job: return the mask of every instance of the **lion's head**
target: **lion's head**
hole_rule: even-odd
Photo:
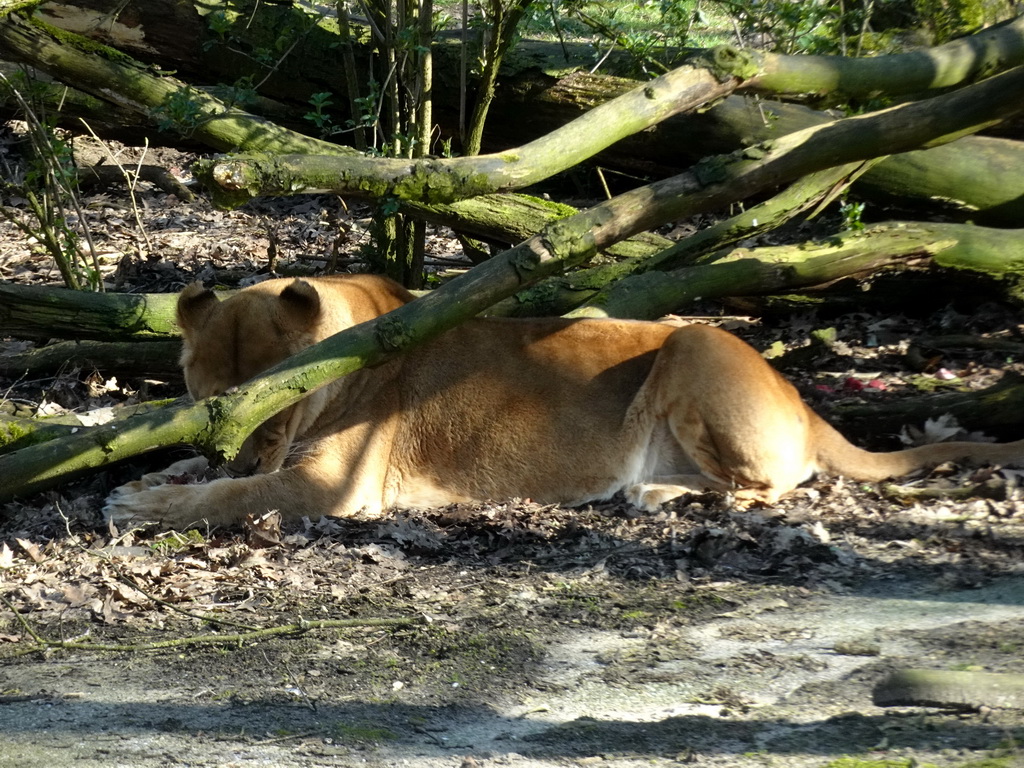
[[[322,311],[320,296],[313,286],[303,280],[266,282],[245,290],[224,301],[197,282],[187,286],[178,299],[177,320],[182,332],[183,346],[181,361],[188,391],[195,400],[221,394],[249,380],[317,341]],[[302,406],[301,402],[276,415],[256,429],[226,468],[230,474],[277,471],[284,462],[301,418]]]
[[[253,378],[296,353],[344,329],[379,316],[413,299],[412,295],[394,281],[366,274],[291,280],[270,280],[245,289],[221,302],[215,293],[196,282],[186,287],[179,297],[176,314],[183,338],[182,366],[188,391],[195,400],[218,395]],[[231,474],[269,473],[278,470],[286,460],[293,441],[308,428],[322,404],[316,394],[282,411],[257,428],[226,467]]]

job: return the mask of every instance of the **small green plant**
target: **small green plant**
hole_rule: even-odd
[[[384,196],[379,199],[377,209],[383,216],[389,216],[397,213],[400,209],[400,201],[398,198],[391,196]]]
[[[628,53],[633,60],[638,74],[658,75],[677,65],[687,55],[690,45],[709,46],[725,42],[728,31],[725,17],[719,12],[716,4],[704,3],[699,0],[634,0],[630,2],[603,3],[574,0],[563,0],[552,5],[569,20],[574,21],[596,36],[596,46],[601,56],[606,52],[608,42]],[[541,18],[539,13],[530,18],[535,25]],[[560,31],[558,21],[552,13],[556,31]]]
[[[335,124],[333,117],[324,110],[333,104],[332,94],[328,92],[318,92],[312,94],[309,100],[312,110],[303,115],[303,119],[313,124],[317,129],[321,138],[325,139],[341,132],[341,128]]]
[[[844,201],[840,207],[840,212],[843,217],[845,228],[854,231],[862,231],[865,227],[862,218],[866,205],[862,202],[854,202]]]
[[[397,738],[394,732],[385,727],[364,723],[351,724],[340,722],[335,724],[332,730],[335,740],[342,743],[376,743],[392,741]]]
[[[150,548],[154,551],[163,554],[173,554],[197,546],[205,545],[205,537],[197,530],[191,529],[184,532],[170,531],[163,535],[157,540],[150,544]]]
[[[207,15],[207,25],[210,30],[217,39],[216,42],[223,43],[228,41],[232,25],[232,21],[228,18],[227,13],[223,10],[216,10]],[[209,47],[215,43],[215,41],[207,41],[206,46]]]
[[[88,228],[85,213],[77,194],[78,178],[71,141],[56,126],[56,120],[32,105],[33,81],[22,72],[17,86],[0,72],[0,95],[16,103],[27,126],[27,138],[32,148],[23,166],[6,168],[0,186],[7,201],[21,199],[28,214],[14,206],[0,205],[0,214],[25,235],[33,245],[32,250],[47,254],[52,258],[66,286],[73,289],[102,290],[102,280],[95,248]],[[73,211],[76,221],[69,221],[68,211]],[[83,250],[87,250],[90,258],[86,259]]]
[[[203,121],[203,114],[200,104],[189,87],[183,87],[174,91],[165,99],[164,103],[152,110],[152,115],[160,131],[175,131],[186,137]]]
[[[227,104],[232,105],[244,105],[256,99],[258,92],[252,75],[247,75],[236,80],[234,84],[215,86],[212,90],[213,94]]]

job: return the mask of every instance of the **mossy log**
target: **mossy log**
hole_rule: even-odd
[[[990,27],[978,33],[931,48],[902,53],[872,57],[806,56],[789,56],[767,53],[763,54],[759,63],[760,74],[746,87],[770,93],[842,94],[848,96],[868,97],[881,94],[893,95],[914,93],[921,90],[949,88],[975,81],[1007,68],[1024,63],[1024,14],[1011,21]]]
[[[606,251],[610,255],[627,255],[631,258],[608,264],[602,264],[552,278],[497,304],[487,312],[497,316],[528,316],[565,314],[594,299],[616,281],[654,270],[665,270],[700,262],[729,245],[771,230],[813,207],[840,194],[850,181],[875,161],[844,165],[809,174],[767,200],[750,207],[731,217],[715,223],[675,243],[652,235],[645,242],[634,237]],[[632,246],[624,254],[622,246]]]
[[[52,423],[42,420],[19,418],[0,412],[0,454],[8,453],[59,438],[73,435],[82,428],[81,424],[76,425],[60,423]]]
[[[311,93],[337,90],[347,67],[335,17],[300,4],[238,0],[222,13],[212,12],[209,4],[168,0],[50,0],[35,13],[41,21],[117,49],[139,59],[172,70],[197,83],[234,82],[245,75],[260,83],[260,93],[307,109]],[[895,96],[949,88],[969,83],[1024,62],[1024,16],[940,46],[899,54],[858,59],[835,56],[789,56],[758,54],[758,75],[749,85],[762,93],[829,94],[836,98]],[[589,45],[522,40],[506,58],[499,83],[499,102],[530,105],[529,113],[516,112],[516,121],[546,122],[544,111],[563,105],[567,112],[553,116],[559,125],[610,97],[593,93],[607,87],[584,75],[565,82],[561,96],[543,97],[545,91],[564,78],[567,71],[591,69],[593,51]],[[433,47],[438,86],[433,96],[439,120],[453,136],[459,107],[458,77],[461,48],[458,36],[441,34]],[[370,32],[355,22],[351,26],[357,82],[369,82]],[[337,125],[350,118],[347,99],[337,98]],[[261,60],[252,52],[283,50],[288,54]],[[548,133],[554,127],[549,121],[536,135]],[[604,65],[609,66],[617,59],[614,54]]]
[[[309,137],[283,128],[259,116],[246,112],[174,77],[159,74],[121,52],[35,20],[28,20],[15,11],[0,12],[0,55],[9,60],[28,64],[86,93],[155,120],[159,119],[178,134],[223,151],[245,145],[250,151],[319,153],[326,155],[354,155],[356,150]]]
[[[882,271],[938,268],[959,271],[997,286],[1006,300],[1024,304],[1024,230],[1000,230],[953,223],[885,222],[863,230],[845,232],[813,243],[724,251],[703,264],[665,272],[649,272],[625,278],[609,286],[568,316],[603,316],[652,319],[681,308],[699,298],[770,294],[794,288],[822,286],[843,277],[871,275]]]
[[[48,338],[113,340],[170,338],[179,335],[175,322],[175,296],[159,294],[105,294],[81,292],[49,286],[41,287],[0,283],[0,334],[29,339]]]
[[[628,220],[647,224],[628,231],[619,228],[620,218],[596,219],[602,231],[594,238],[605,247],[662,222],[717,208],[833,165],[840,165],[871,157],[881,147],[891,150],[942,142],[946,138],[993,122],[1006,115],[1024,110],[1024,99],[1006,99],[1006,94],[1024,91],[1024,67],[967,88],[931,99],[810,128],[735,155],[710,159],[687,173],[633,191],[615,199],[612,210],[621,205],[635,209]],[[598,296],[584,314],[622,313],[626,316],[663,314],[690,300],[696,294],[678,291],[679,279],[660,279],[649,273],[624,280],[614,296]],[[1000,248],[999,240],[981,228],[958,231],[954,263],[942,265],[1007,273],[1005,254],[994,258],[991,243]],[[139,329],[146,297],[123,297],[117,300],[124,308],[125,319],[103,323],[103,329],[128,328],[127,337],[137,332],[160,333],[155,329]],[[52,326],[36,317],[15,316],[13,301],[0,305],[0,327],[13,335],[31,336],[32,330]],[[644,307],[633,308],[636,299],[623,299],[635,289],[630,280],[642,279],[646,295],[656,287],[660,298]],[[66,338],[90,338],[85,326],[65,310],[68,320]],[[72,292],[48,291],[44,301],[49,304]],[[730,295],[759,292],[755,285],[741,291],[731,290]],[[3,286],[3,290],[18,293],[18,286]],[[162,320],[165,328],[172,312],[166,311]],[[165,303],[167,299],[150,298],[152,303]],[[585,288],[593,296],[593,285]]]
[[[67,414],[43,418],[33,417],[16,409],[8,408],[9,402],[0,403],[0,454],[9,453],[32,446],[65,437],[70,437],[87,429],[93,418],[99,423],[116,426],[131,417],[146,413],[150,413],[175,401],[162,400],[145,402],[105,409],[106,413]]]
[[[258,194],[291,194],[297,191],[326,190],[378,196],[385,195],[431,203],[522,186],[551,174],[557,167],[571,167],[599,149],[603,127],[649,101],[656,103],[612,135],[629,135],[654,117],[696,106],[713,92],[714,85],[706,80],[711,71],[685,67],[599,107],[559,131],[511,152],[497,155],[422,162],[295,156],[268,158],[238,156],[211,164],[206,178],[231,201]],[[1024,66],[948,94],[810,128],[744,149],[739,158],[751,161],[745,165],[732,157],[705,158],[691,171],[697,187],[726,177],[739,181],[753,168],[774,169],[777,182],[793,180],[806,173],[891,153],[944,144],[1024,111],[1021,100],[1006,97],[1024,94]],[[750,193],[739,183],[726,203],[747,198]],[[731,89],[739,82],[731,77],[731,84],[719,86],[723,92]],[[568,149],[573,142],[583,144],[584,148]],[[718,51],[719,58],[728,58],[726,51]]]
[[[479,196],[448,204],[426,205],[410,201],[401,204],[402,211],[431,223],[445,226],[464,234],[506,247],[522,241],[538,233],[553,222],[576,214],[580,211],[572,206],[519,193],[507,193]],[[674,242],[655,233],[643,232],[605,248],[602,252],[616,259],[637,259],[655,254],[671,246]]]
[[[878,203],[933,210],[937,207],[952,216],[994,226],[1017,226],[1024,221],[1024,142],[981,136],[972,136],[929,150],[908,152],[887,159],[863,175],[853,188],[857,196]]]
[[[164,66],[178,68],[199,82],[231,79],[258,65],[238,51],[224,51],[209,27],[206,7],[164,0],[154,3],[83,0],[47,4],[44,21]],[[917,158],[907,155],[888,158],[857,187],[868,197],[884,194],[887,201],[951,199],[978,223],[1015,224],[1024,213],[1020,152],[992,155],[992,147],[972,138]],[[861,60],[838,57],[787,57],[766,59],[756,84],[773,83],[784,73],[798,70],[806,58],[817,93],[836,86],[855,96],[866,83],[895,92],[947,86],[1015,64],[1019,57],[1023,18],[941,47],[888,57]],[[828,116],[803,107],[733,97],[700,115],[677,116],[613,146],[614,154],[645,157],[647,172],[687,166],[702,154],[727,151],[746,143],[768,139],[829,120]],[[510,147],[546,133],[636,85],[634,81],[577,71],[566,75],[545,75],[544,54],[533,53],[527,40],[504,81],[488,132],[493,141]],[[260,47],[259,36],[290,29],[296,36],[294,52],[265,73],[264,92],[277,96],[295,96],[332,87],[330,80],[343,64],[330,44],[337,29],[332,19],[312,19],[302,9],[255,3],[237,13],[248,23],[231,27],[253,49]],[[132,87],[153,92],[145,99],[131,90],[114,97],[124,79],[173,81],[131,64],[126,56],[86,41],[84,50],[56,53],[48,43],[60,42],[47,34],[37,34],[32,45],[16,44],[0,35],[0,47],[10,58],[40,58],[48,71],[70,83],[117,102],[116,109],[132,108],[148,120],[168,95],[166,88]],[[203,101],[204,93],[196,88],[196,102],[204,115],[197,126],[178,126],[185,133],[216,148],[240,146],[253,150],[326,153],[331,145],[291,132],[281,132],[263,119],[250,120],[238,106],[281,119],[281,106],[239,92],[231,96],[232,102]],[[124,63],[123,77],[110,81],[115,88],[97,87],[94,77],[115,64]],[[96,72],[78,68],[92,51],[101,61]],[[178,81],[170,94],[192,98],[193,92]],[[452,89],[437,88],[438,115],[444,115],[443,100]],[[550,66],[552,72],[575,62],[561,59]],[[281,15],[297,14],[296,23],[282,25]],[[936,74],[936,80],[921,81],[924,71]],[[318,78],[305,90],[303,77]],[[446,82],[442,63],[438,82]],[[502,130],[514,126],[514,137]],[[810,81],[793,81],[803,88]],[[13,14],[4,23],[17,22]]]
[[[236,205],[260,195],[290,195],[313,191],[324,191],[348,196],[377,198],[388,197],[431,204],[446,203],[478,195],[521,189],[581,163],[622,138],[637,133],[679,112],[690,111],[728,95],[740,85],[748,70],[749,55],[723,46],[695,65],[679,67],[583,114],[572,122],[518,148],[487,155],[437,159],[408,159],[369,157],[329,157],[304,154],[278,155],[235,155],[199,164],[199,175],[220,205]]]

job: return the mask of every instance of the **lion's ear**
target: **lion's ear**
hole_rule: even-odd
[[[188,331],[196,329],[202,325],[219,300],[214,292],[203,287],[201,282],[196,281],[188,285],[179,296],[177,304],[177,323],[182,330]]]
[[[313,326],[320,318],[321,304],[320,296],[313,285],[300,279],[296,279],[280,293],[281,310],[288,323],[294,327],[305,330]]]

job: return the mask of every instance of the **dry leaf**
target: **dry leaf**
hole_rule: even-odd
[[[13,556],[13,552],[5,541],[0,546],[0,568],[5,569],[13,567],[14,563]]]
[[[63,587],[61,591],[68,604],[73,608],[80,607],[89,603],[92,598],[93,589],[87,590],[80,585],[72,584],[68,584]]]
[[[46,559],[35,543],[21,538],[15,538],[16,541],[35,563],[40,563]]]
[[[277,510],[273,510],[259,517],[248,514],[243,524],[246,536],[246,544],[255,549],[281,545],[281,515]]]

